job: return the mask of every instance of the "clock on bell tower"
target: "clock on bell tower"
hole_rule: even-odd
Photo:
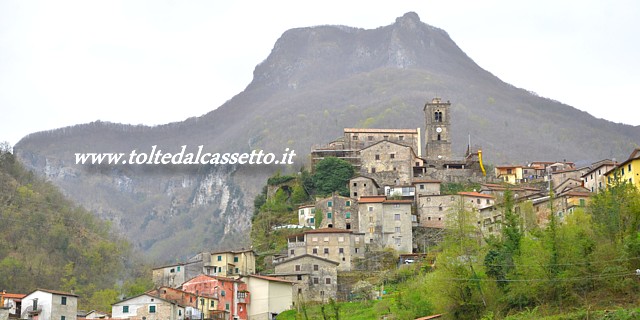
[[[425,129],[425,138],[426,144],[425,157],[428,162],[441,161],[451,159],[451,149],[450,134],[449,130],[450,126],[450,101],[442,102],[441,99],[436,97],[431,102],[427,102],[424,107],[425,119],[426,124]]]

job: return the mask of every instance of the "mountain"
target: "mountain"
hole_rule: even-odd
[[[417,14],[410,12],[399,18],[393,24],[369,30],[340,26],[321,26],[288,30],[278,40],[269,56],[255,68],[252,82],[240,93],[215,110],[203,116],[156,127],[136,126],[98,122],[31,134],[22,139],[14,148],[21,161],[38,174],[45,176],[63,189],[71,197],[114,225],[138,246],[157,259],[166,260],[188,255],[205,248],[226,248],[247,245],[253,198],[264,184],[265,178],[277,170],[296,170],[306,162],[311,145],[325,143],[341,136],[343,127],[408,128],[424,127],[422,108],[425,102],[436,96],[451,101],[453,149],[461,155],[466,148],[469,134],[475,144],[482,146],[486,161],[495,164],[541,160],[569,160],[586,162],[615,157],[620,159],[640,142],[640,128],[602,120],[564,104],[507,84],[479,66],[462,51],[444,31],[421,22]],[[76,152],[129,152],[134,149],[148,153],[154,144],[163,150],[177,152],[183,144],[193,149],[203,144],[208,152],[249,152],[255,148],[280,154],[287,147],[296,151],[295,166],[170,166],[132,165],[94,166],[74,164]]]

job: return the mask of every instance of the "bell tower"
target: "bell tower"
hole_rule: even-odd
[[[442,102],[441,99],[436,97],[432,99],[432,101],[426,103],[423,110],[425,114],[426,125],[425,128],[425,139],[426,143],[425,158],[430,163],[451,159],[450,125],[450,101]]]

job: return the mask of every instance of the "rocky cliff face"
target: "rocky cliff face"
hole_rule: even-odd
[[[615,157],[622,158],[640,141],[640,128],[617,124],[598,119],[559,102],[539,97],[505,83],[477,65],[441,30],[423,23],[415,13],[406,13],[391,25],[369,30],[340,26],[323,26],[289,30],[277,41],[270,55],[255,68],[253,81],[244,90],[219,108],[203,116],[156,127],[134,126],[97,122],[28,135],[13,148],[21,160],[37,173],[48,177],[71,197],[104,219],[111,221],[138,246],[158,261],[189,256],[202,249],[231,248],[249,245],[248,233],[253,199],[269,176],[277,170],[297,170],[306,163],[306,155],[314,143],[326,143],[341,135],[344,127],[425,128],[422,108],[427,100],[439,96],[452,102],[452,134],[454,154],[463,154],[469,133],[474,143],[482,146],[486,162],[498,164],[539,160],[567,159],[586,162]],[[129,152],[134,149],[147,151],[154,145],[173,153],[185,144],[192,147],[204,144],[209,152],[248,152],[259,149],[277,153],[287,148],[296,150],[295,166],[137,166],[123,165],[101,166],[75,165],[74,152]]]

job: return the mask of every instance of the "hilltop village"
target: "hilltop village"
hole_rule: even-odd
[[[397,268],[423,263],[433,267],[438,266],[429,248],[436,246],[448,228],[448,212],[465,209],[473,214],[482,237],[499,236],[504,216],[503,205],[506,190],[512,193],[515,213],[521,216],[524,229],[528,224],[546,225],[553,216],[560,221],[588,203],[591,197],[605,189],[614,180],[640,187],[640,149],[632,150],[628,159],[620,162],[604,159],[585,167],[578,167],[571,161],[537,161],[526,164],[495,166],[490,171],[482,159],[482,150],[469,144],[458,157],[451,149],[451,102],[435,98],[424,105],[425,129],[367,129],[345,128],[341,137],[326,144],[313,146],[310,155],[310,169],[328,158],[338,158],[351,164],[356,174],[348,180],[348,195],[330,194],[296,207],[297,222],[273,226],[272,230],[288,230],[285,250],[266,255],[251,248],[232,248],[228,250],[201,252],[182,262],[156,267],[152,271],[155,288],[141,295],[127,298],[112,305],[112,310],[78,315],[76,294],[40,289],[28,294],[1,293],[1,318],[48,319],[103,318],[147,320],[162,319],[274,319],[275,315],[305,303],[322,303],[349,300],[359,286],[358,281],[345,276],[355,271],[371,272],[384,271],[386,261]],[[280,191],[291,192],[290,182],[285,181],[268,186],[267,198],[273,197]],[[472,190],[452,191],[442,187],[451,184],[475,186]],[[370,290],[373,298],[384,290]]]

